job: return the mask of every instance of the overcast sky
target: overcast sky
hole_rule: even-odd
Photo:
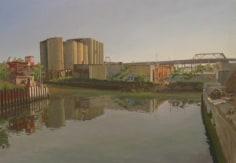
[[[39,47],[39,42],[51,37],[61,37],[65,40],[73,38],[90,37],[104,43],[104,55],[110,57],[111,61],[131,62],[164,60],[183,59],[187,59],[192,58],[195,53],[223,52],[228,57],[236,57],[236,0],[0,0],[0,61],[7,60],[8,57],[18,57],[23,58],[27,55],[33,55],[39,61],[40,52]]]

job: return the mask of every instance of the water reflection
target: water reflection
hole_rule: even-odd
[[[75,98],[75,110],[74,119],[77,120],[91,120],[97,117],[102,115],[104,112],[104,104],[100,99],[96,98],[77,98],[79,97]]]
[[[44,114],[43,113],[45,108],[48,104],[49,101],[47,100],[41,100],[43,101],[38,101],[33,103],[25,104],[26,105],[16,106],[2,109],[4,110],[1,115],[1,120],[3,124],[5,121],[5,128],[12,132],[20,132],[24,131],[25,133],[30,134],[34,133],[36,129],[36,127],[40,127],[44,120],[43,117]]]
[[[185,105],[191,104],[195,104],[200,105],[200,100],[198,99],[180,99],[182,100],[178,99],[169,99],[168,101],[170,105],[171,106],[175,108],[181,108],[183,109],[187,106]]]
[[[104,112],[104,104],[99,99],[95,98],[89,98],[75,97],[71,96],[73,97],[57,97],[50,99],[50,103],[46,110],[47,116],[46,126],[52,128],[58,128],[66,125],[66,120],[79,120],[83,121],[87,120],[91,120],[103,114]]]
[[[155,111],[161,103],[162,104],[165,100],[163,99],[146,99],[128,98],[117,98],[113,100],[115,101],[110,101],[110,106],[113,106],[108,108],[110,109],[114,109],[117,110],[117,109],[121,110],[125,110],[134,112],[138,112],[151,113]],[[114,103],[113,105],[111,104]]]
[[[1,108],[0,121],[0,147],[4,149],[4,148],[8,148],[10,146],[9,139],[9,133],[19,133],[23,132],[29,134],[31,134],[35,132],[36,128],[39,129],[45,121],[43,117],[44,115],[44,110],[47,105],[48,105],[49,101],[47,100],[41,100],[43,101],[39,101],[32,103],[5,108]]]
[[[58,128],[62,126],[65,126],[65,106],[64,108],[65,104],[64,98],[61,98],[58,97],[50,99],[50,103],[48,107],[46,109],[46,126],[52,128]]]
[[[59,128],[66,125],[66,121],[70,120],[74,120],[81,121],[91,120],[103,115],[106,110],[124,110],[132,112],[152,113],[157,110],[159,106],[167,100],[159,98],[153,99],[148,99],[126,98],[118,98],[102,97],[98,98],[92,97],[81,97],[71,96],[69,97],[53,97],[48,100],[44,100],[20,106],[17,106],[1,110],[0,118],[1,122],[0,131],[0,146],[3,148],[9,147],[10,145],[8,138],[10,133],[25,133],[28,135],[35,133],[37,129],[41,129],[44,125],[48,128],[53,129]],[[200,102],[197,100],[187,100],[169,99],[168,101],[170,108],[185,108],[187,104],[191,104]]]
[[[0,146],[2,149],[7,148],[8,148],[10,144],[9,143],[7,130],[1,129],[0,130]]]
[[[67,96],[63,97],[51,97],[49,101],[43,101],[5,110],[1,112],[0,127],[0,147],[5,149],[0,150],[0,157],[1,162],[32,162],[39,163],[43,162],[47,163],[56,162],[60,163],[65,162],[119,162],[140,163],[147,162],[151,163],[162,162],[170,163],[175,162],[181,162],[185,163],[194,162],[212,162],[211,160],[204,128],[201,120],[200,107],[196,106],[197,101],[192,100],[168,99],[160,98],[146,99],[129,97],[123,98],[99,97],[86,97]]]
[[[29,134],[36,132],[35,131],[35,123],[34,116],[25,116],[25,115],[21,117],[16,117],[12,119],[9,120],[9,130],[20,131],[26,130],[24,131]]]

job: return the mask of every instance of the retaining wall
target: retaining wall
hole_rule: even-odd
[[[36,87],[17,88],[11,89],[5,89],[1,91],[0,92],[0,108],[2,108],[10,106],[24,103],[33,101],[39,99],[48,98],[49,94],[49,91],[47,87],[40,86],[36,86]]]
[[[212,123],[215,127],[216,131],[225,159],[227,163],[236,163],[236,114],[235,107],[230,104],[231,103],[226,101],[228,100],[220,99],[212,100],[207,94],[206,92],[203,92],[203,101],[209,115],[210,113],[211,117],[211,121]]]

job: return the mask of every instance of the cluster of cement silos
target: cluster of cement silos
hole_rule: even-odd
[[[65,69],[72,69],[74,64],[88,64],[88,46],[78,41],[73,39],[74,40],[68,40],[64,42],[64,59]]]
[[[56,73],[61,72],[66,69],[73,69],[73,65],[76,64],[103,64],[104,62],[104,54],[103,43],[100,42],[90,38],[68,39],[70,40],[65,41],[60,37],[53,37],[55,38],[50,38],[40,42],[40,57],[41,63],[44,67],[47,73],[52,72]]]
[[[71,65],[71,63],[78,64],[103,64],[104,62],[104,56],[103,43],[100,42],[96,40],[89,38],[82,38],[78,39],[71,39],[64,42],[64,52],[65,68],[72,68]]]
[[[88,63],[91,64],[103,64],[104,62],[104,52],[103,43],[100,42],[90,38],[83,38],[81,39],[77,39],[78,41],[84,43],[82,44],[87,45],[88,49]]]

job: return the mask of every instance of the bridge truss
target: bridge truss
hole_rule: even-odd
[[[225,53],[201,53],[199,54],[195,54],[193,58],[194,60],[199,59],[227,59],[225,55],[223,54]]]

